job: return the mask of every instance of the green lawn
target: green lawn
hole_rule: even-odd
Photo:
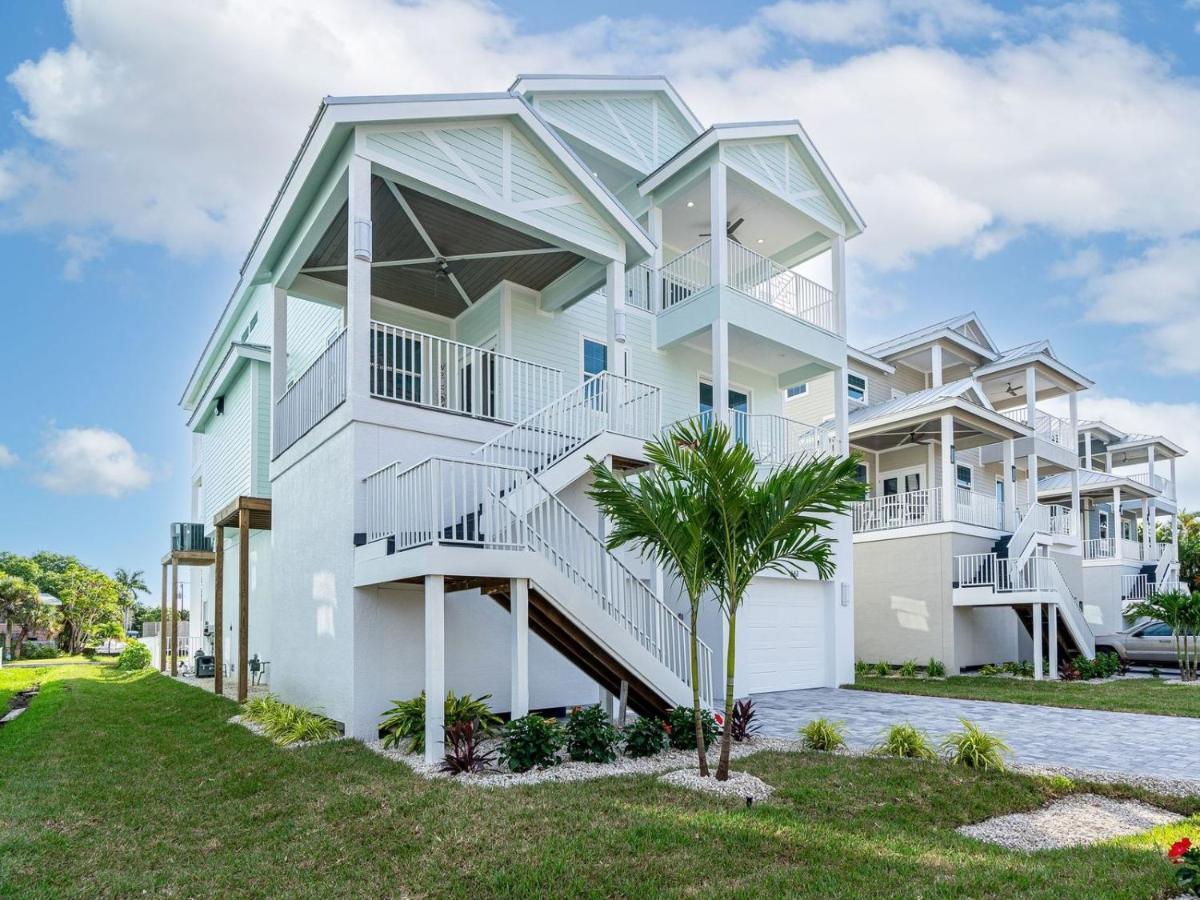
[[[0,671],[0,718],[8,711],[11,697],[35,683],[41,680],[44,675],[44,670],[38,668],[28,667],[15,668],[6,664]]]
[[[1028,679],[998,676],[963,676],[937,679],[860,676],[848,687],[860,690],[1040,705],[1189,717],[1200,717],[1200,688],[1169,686],[1162,680],[1147,678],[1132,678],[1099,684]]]
[[[625,895],[651,894],[974,897],[1169,897],[1172,874],[1161,849],[1186,830],[1200,832],[1200,820],[1127,843],[1025,856],[958,837],[953,827],[1001,813],[1034,808],[1054,795],[1045,782],[1012,775],[977,775],[939,765],[808,754],[762,753],[739,764],[777,786],[777,802],[752,809],[660,785],[652,776],[489,791],[421,779],[349,740],[289,752],[226,722],[234,704],[150,672],[133,675],[84,665],[46,670],[40,695],[27,713],[0,733],[0,895],[31,897],[160,895],[180,896]],[[1200,812],[1200,798],[1162,802],[1190,815]]]

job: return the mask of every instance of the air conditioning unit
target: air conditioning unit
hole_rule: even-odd
[[[1095,502],[1093,498],[1082,498],[1082,509],[1085,511],[1091,511],[1094,507],[1094,502]]]

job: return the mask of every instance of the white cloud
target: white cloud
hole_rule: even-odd
[[[950,247],[985,256],[1033,227],[1072,237],[1116,232],[1167,240],[1200,228],[1200,116],[1200,86],[1174,75],[1167,60],[1107,29],[1118,15],[1112,3],[1049,4],[1006,13],[980,0],[788,0],[760,9],[729,29],[662,19],[597,17],[562,31],[533,34],[494,5],[468,0],[399,3],[394,0],[231,0],[221,4],[69,0],[74,42],[21,65],[8,77],[25,104],[21,120],[40,152],[0,151],[0,211],[20,227],[56,229],[98,253],[106,240],[151,242],[183,254],[243,255],[322,95],[504,89],[517,71],[666,72],[706,122],[800,117],[870,225],[851,254],[879,269],[909,266],[918,256]],[[795,49],[806,28],[811,39],[856,46],[856,54],[837,64],[818,64]],[[970,50],[952,51],[937,41],[971,35]],[[88,260],[77,252],[68,274]],[[882,40],[905,40],[908,45],[881,47]]]
[[[16,465],[19,459],[16,453],[10,450],[7,446],[0,444],[0,469],[8,468]]]
[[[41,452],[44,467],[36,479],[46,488],[62,494],[91,494],[115,497],[147,487],[155,477],[148,461],[142,454],[137,453],[127,439],[114,431],[99,428],[54,429],[47,437]]]

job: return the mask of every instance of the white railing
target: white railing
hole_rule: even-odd
[[[1152,475],[1147,471],[1140,471],[1132,474],[1114,473],[1119,476],[1149,487],[1170,498],[1174,498],[1174,484],[1169,479],[1157,474]]]
[[[1111,538],[1096,538],[1082,541],[1082,551],[1084,560],[1107,559],[1116,558],[1116,548],[1115,541]]]
[[[730,429],[735,438],[749,447],[758,461],[768,465],[777,465],[803,456],[838,455],[839,451],[838,431],[830,425],[813,426],[777,414],[754,414],[730,409]]]
[[[1161,583],[1167,579],[1167,577],[1176,561],[1176,554],[1174,545],[1170,543],[1161,543],[1157,545],[1157,551],[1155,577],[1156,582]]]
[[[562,373],[557,369],[486,349],[373,320],[371,324],[370,369],[370,394],[377,398],[401,401],[470,416],[512,422],[524,418],[562,393]]]
[[[604,543],[528,470],[477,461],[434,457],[397,474],[390,533],[397,551],[428,545],[459,545],[496,550],[531,550],[543,558],[585,598],[585,602],[601,610],[676,677],[690,687],[690,628],[646,584],[605,548]],[[712,649],[700,642],[701,693],[706,699],[712,697]],[[567,607],[576,597],[557,597]]]
[[[711,277],[710,240],[706,239],[683,253],[670,262],[663,265],[660,271],[662,279],[662,309],[668,309],[686,300],[711,286]]]
[[[1139,541],[1122,538],[1119,543],[1118,551],[1121,559],[1134,560],[1142,560],[1144,555],[1144,547]]]
[[[936,523],[941,521],[940,487],[874,497],[852,504],[853,533],[862,533],[895,528]]]
[[[661,388],[603,371],[592,377],[473,451],[473,455],[485,462],[525,469],[536,474],[562,459],[599,434],[605,431],[649,441],[659,430],[661,419]]]
[[[651,312],[652,304],[654,270],[649,266],[643,263],[634,266],[626,272],[626,304],[631,307]]]
[[[1037,409],[1033,429],[1035,435],[1056,444],[1073,449],[1069,422],[1061,418]],[[1027,407],[1022,406],[1002,411],[1002,415],[1023,425],[1029,426]]]
[[[391,535],[396,496],[397,475],[400,470],[400,462],[393,462],[384,466],[363,478],[366,515],[366,532],[368,541],[375,541]]]
[[[730,287],[757,300],[834,334],[843,334],[833,291],[728,238],[728,279]]]
[[[323,419],[346,399],[347,334],[344,329],[292,384],[276,402],[274,409],[274,456],[280,455]]]
[[[1145,574],[1121,575],[1121,597],[1125,603],[1144,600],[1153,595],[1155,586]]]
[[[1004,529],[1003,507],[994,494],[987,494],[956,486],[955,493],[955,521],[995,529]]]

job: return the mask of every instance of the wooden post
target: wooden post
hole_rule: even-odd
[[[167,567],[167,562],[162,562],[161,612],[159,626],[159,664],[160,672],[166,672],[166,639],[167,617],[167,592],[168,588]]]
[[[625,726],[628,706],[628,697],[629,685],[627,681],[621,679],[619,693],[618,724],[622,728]]]
[[[171,624],[170,628],[171,640],[171,674],[174,678],[178,673],[178,564],[173,556],[171,562]]]
[[[216,526],[214,539],[215,549],[214,621],[214,692],[218,695],[223,695],[223,668],[224,664],[223,625],[224,526]]]
[[[245,703],[248,696],[248,605],[249,583],[249,539],[250,513],[248,509],[240,508],[238,514],[239,540],[239,619],[238,654],[237,703]]]

